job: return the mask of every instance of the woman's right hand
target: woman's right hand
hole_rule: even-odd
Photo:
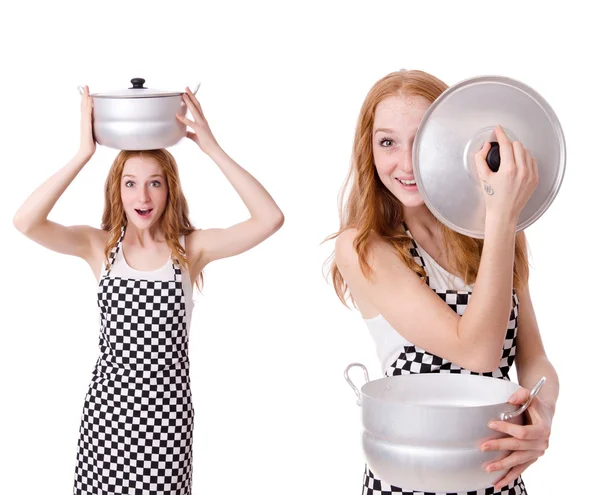
[[[93,101],[90,95],[88,86],[86,85],[83,90],[81,100],[81,112],[80,135],[80,144],[78,154],[83,158],[88,159],[92,157],[96,149],[96,143],[93,134]]]
[[[537,163],[528,150],[524,148],[520,142],[516,141],[512,143],[501,126],[496,126],[495,132],[499,145],[501,164],[497,172],[493,172],[489,167],[486,161],[486,157],[491,148],[489,141],[474,157],[484,193],[486,208],[486,218],[496,218],[517,224],[519,215],[531,197],[539,181]]]

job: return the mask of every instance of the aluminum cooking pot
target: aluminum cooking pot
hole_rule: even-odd
[[[187,109],[182,99],[183,91],[166,91],[149,89],[144,86],[145,80],[140,78],[131,79],[132,86],[128,89],[103,93],[94,93],[90,95],[93,99],[93,129],[95,140],[101,145],[121,150],[145,150],[166,148],[175,144],[186,136],[186,126],[175,118],[177,114],[185,116]],[[194,95],[198,90],[200,84],[194,89]],[[79,86],[79,91],[83,94],[83,87]]]
[[[501,459],[510,453],[505,451],[481,451],[480,446],[485,440],[506,436],[487,427],[490,421],[499,420],[522,424],[524,412],[547,379],[543,376],[533,389],[527,403],[520,406],[508,404],[507,400],[520,387],[511,381],[477,375],[442,373],[414,374],[390,377],[369,381],[367,369],[361,364],[353,363],[345,369],[345,378],[359,398],[357,404],[361,406],[363,427],[362,446],[369,467],[377,477],[389,484],[409,490],[432,492],[458,492],[488,488],[507,473],[497,472],[487,473],[482,466],[484,462]],[[349,377],[349,370],[354,367],[362,367],[366,382],[359,391]]]
[[[521,231],[540,218],[554,200],[562,184],[566,161],[566,143],[560,123],[554,111],[543,97],[527,85],[510,78],[498,76],[482,76],[465,80],[450,87],[435,100],[425,113],[417,131],[413,147],[413,168],[418,191],[431,212],[449,228],[470,237],[483,238],[485,230],[485,202],[474,158],[487,140],[493,143],[487,158],[488,165],[494,173],[501,167],[494,127],[500,123],[511,141],[520,141],[530,152],[538,163],[539,182],[532,196],[520,214],[516,231]]]

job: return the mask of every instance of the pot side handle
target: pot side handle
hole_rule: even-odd
[[[364,378],[366,383],[370,381],[369,377],[368,372],[365,366],[359,363],[353,363],[348,365],[344,372],[345,379],[351,387],[358,398],[357,403],[358,406],[362,406],[362,400],[360,392],[349,377],[349,370],[354,367],[359,367],[363,369]]]
[[[524,413],[531,403],[533,399],[537,396],[540,390],[546,381],[546,377],[542,376],[533,388],[530,393],[529,400],[518,409],[512,412],[507,412],[501,413],[500,418],[501,421],[507,421],[511,419]]]

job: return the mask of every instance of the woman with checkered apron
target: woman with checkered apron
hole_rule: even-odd
[[[251,219],[225,229],[194,229],[189,221],[187,202],[181,191],[176,161],[167,150],[121,151],[113,163],[105,185],[105,206],[101,229],[85,226],[67,227],[47,220],[47,216],[58,199],[95,152],[96,147],[92,132],[92,101],[87,86],[82,96],[80,149],[72,160],[33,193],[15,215],[14,224],[23,233],[40,244],[57,252],[78,256],[86,260],[99,281],[97,299],[100,312],[99,354],[85,399],[79,431],[73,491],[74,495],[190,495],[192,491],[192,448],[194,417],[189,375],[188,341],[193,305],[193,282],[199,287],[203,269],[209,262],[239,254],[259,244],[279,229],[284,216],[267,191],[246,171],[231,159],[220,147],[212,134],[196,97],[187,89],[183,99],[193,119],[176,117],[193,130],[187,134],[218,166],[241,196],[251,215]]]
[[[453,232],[435,218],[419,194],[412,167],[412,144],[421,119],[430,105],[448,86],[426,72],[401,70],[388,75],[377,82],[370,91],[362,106],[355,135],[352,165],[344,189],[350,188],[343,206],[340,230],[328,239],[336,238],[331,274],[337,295],[345,305],[348,296],[360,312],[373,338],[384,375],[391,376],[415,373],[458,373],[477,374],[508,380],[510,367],[515,362],[521,387],[508,401],[522,405],[528,398],[530,389],[541,376],[548,377],[544,389],[529,407],[525,426],[499,421],[490,423],[490,428],[506,434],[505,438],[484,441],[481,450],[507,450],[510,454],[481,468],[499,475],[493,487],[465,492],[458,495],[523,495],[527,493],[521,475],[547,448],[558,391],[558,378],[544,351],[529,292],[526,240],[523,233],[516,234],[517,217],[538,184],[536,161],[520,143],[511,143],[500,125],[495,129],[503,164],[497,173],[492,173],[484,161],[491,144],[486,144],[475,157],[486,205],[485,242]],[[387,484],[365,466],[362,495],[423,494]]]

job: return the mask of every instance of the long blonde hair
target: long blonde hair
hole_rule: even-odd
[[[376,82],[369,92],[361,108],[355,133],[351,165],[339,197],[340,230],[327,237],[323,242],[333,239],[349,228],[356,228],[358,232],[354,240],[354,248],[358,255],[361,270],[368,278],[372,271],[367,261],[367,255],[371,234],[374,233],[393,248],[402,261],[425,280],[425,270],[415,261],[410,252],[412,240],[402,227],[403,215],[402,204],[381,181],[376,171],[373,155],[372,134],[376,107],[385,98],[400,94],[407,96],[421,96],[433,103],[448,87],[444,82],[425,72],[417,70],[403,70],[389,74]],[[465,236],[450,229],[436,219],[441,229],[443,242],[454,268],[467,284],[474,283],[478,270],[484,241]],[[516,238],[513,277],[515,288],[522,288],[528,278],[527,249],[524,233],[519,233]],[[329,271],[337,297],[346,305],[348,288],[335,262],[335,251],[326,262],[332,261]],[[344,198],[349,187],[348,200],[344,203]],[[350,293],[350,299],[355,303]]]
[[[182,191],[176,162],[171,153],[164,149],[156,150],[132,151],[120,151],[112,165],[105,183],[105,202],[101,228],[109,233],[109,238],[104,250],[106,266],[111,251],[116,245],[120,236],[122,227],[127,226],[127,220],[123,206],[121,195],[121,180],[124,167],[127,160],[133,157],[152,158],[159,164],[164,172],[168,191],[165,209],[160,221],[161,228],[164,233],[166,242],[172,254],[174,262],[185,268],[189,268],[185,250],[179,241],[180,236],[186,236],[195,230],[189,219],[187,201]],[[195,282],[200,290],[203,279],[201,272]]]

